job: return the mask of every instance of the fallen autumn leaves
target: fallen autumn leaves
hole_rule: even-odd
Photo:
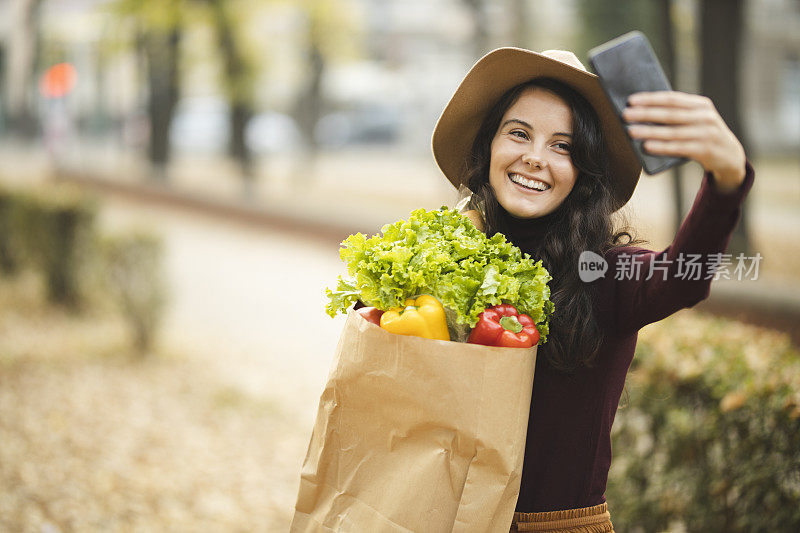
[[[39,307],[35,298],[4,282],[0,296],[0,434],[0,531],[190,531],[276,531],[287,530],[299,480],[299,463],[284,460],[307,446],[307,428],[295,425],[276,403],[252,397],[224,383],[191,357],[162,354],[144,361],[126,354],[124,326],[114,316],[71,316],[56,309]]]

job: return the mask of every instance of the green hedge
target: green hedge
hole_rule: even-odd
[[[614,455],[607,495],[616,529],[622,531],[757,532],[800,531],[800,353],[785,335],[703,315],[692,311],[685,311],[643,330],[612,434]]]
[[[163,243],[160,238],[146,231],[136,230],[102,238],[100,247],[105,276],[104,276],[109,295],[114,299],[131,329],[134,347],[139,354],[144,355],[152,349],[157,328],[161,320],[166,302],[166,284],[162,267]]]
[[[86,273],[87,261],[91,256],[91,248],[94,237],[94,222],[97,210],[97,203],[93,198],[69,186],[50,186],[42,189],[22,189],[0,188],[0,268],[5,275],[12,275],[24,268],[34,268],[41,271],[45,280],[48,298],[55,303],[75,306],[80,302]]]
[[[17,203],[14,192],[0,184],[0,275],[11,275],[16,273],[20,266],[20,261],[14,237],[18,233],[13,227],[12,221],[14,217],[13,212]]]
[[[0,275],[13,276],[23,270],[33,270],[41,273],[49,302],[74,308],[84,304],[97,304],[109,300],[117,306],[131,329],[134,348],[141,354],[151,350],[166,301],[166,285],[162,270],[163,245],[159,237],[146,231],[139,230],[102,236],[96,226],[98,200],[79,189],[64,185],[49,185],[45,188],[12,188],[0,184]]]

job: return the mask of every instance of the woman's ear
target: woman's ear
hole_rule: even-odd
[[[476,210],[468,210],[463,213],[475,226],[478,229],[484,233],[484,225],[483,218],[480,213]]]

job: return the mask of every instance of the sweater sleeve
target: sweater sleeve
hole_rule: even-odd
[[[616,322],[617,331],[635,331],[646,325],[662,319],[681,309],[695,305],[709,295],[714,274],[728,245],[732,233],[741,215],[741,206],[754,181],[754,170],[748,161],[744,181],[737,189],[725,193],[716,189],[711,173],[706,173],[691,209],[682,223],[671,245],[659,252],[633,247],[616,249],[609,253],[609,265],[614,275]]]

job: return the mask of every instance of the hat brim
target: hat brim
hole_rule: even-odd
[[[586,99],[598,115],[609,159],[615,205],[615,210],[623,206],[632,196],[642,170],[641,166],[625,132],[596,75],[538,53],[523,49],[507,47],[494,50],[479,60],[466,75],[445,108],[435,126],[432,138],[432,148],[435,160],[442,171],[454,186],[458,187],[479,128],[489,110],[508,90],[531,79],[543,77],[555,79],[571,87]]]

